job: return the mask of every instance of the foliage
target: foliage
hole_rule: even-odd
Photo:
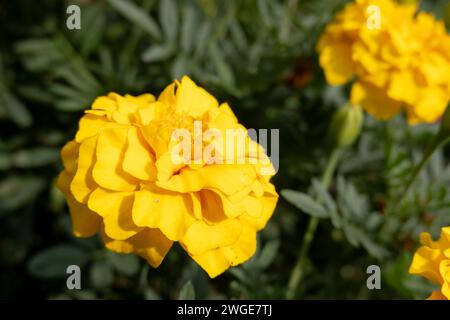
[[[385,124],[367,116],[361,136],[354,147],[346,151],[330,188],[326,190],[318,183],[328,155],[324,133],[336,108],[344,104],[348,96],[348,87],[328,87],[317,63],[315,44],[324,26],[345,1],[199,0],[127,0],[81,1],[82,30],[68,30],[65,26],[67,1],[43,0],[38,2],[8,1],[0,4],[0,25],[3,36],[0,40],[0,263],[0,298],[29,297],[63,299],[258,298],[282,299],[310,215],[322,218],[309,255],[305,277],[295,297],[305,299],[424,298],[430,290],[422,279],[406,274],[419,233],[427,229],[437,236],[441,226],[450,225],[450,169],[446,150],[439,151],[422,173],[404,202],[397,204],[406,182],[438,128],[432,125],[409,127],[401,116]],[[97,238],[77,239],[72,236],[69,215],[61,194],[55,189],[54,179],[61,166],[58,154],[61,147],[75,133],[81,112],[98,96],[113,91],[123,94],[155,93],[182,74],[187,74],[223,101],[228,101],[242,122],[249,128],[280,128],[280,169],[274,180],[277,190],[284,190],[274,217],[260,236],[261,247],[251,261],[211,281],[178,247],[171,251],[159,269],[153,269],[134,256],[120,255],[105,251]],[[65,266],[73,263],[82,266],[82,291],[66,290]],[[366,267],[372,264],[381,265],[383,290],[369,291],[366,286]],[[426,1],[426,9],[438,13],[443,12],[445,1]]]

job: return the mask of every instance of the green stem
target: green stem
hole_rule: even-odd
[[[293,269],[289,280],[286,295],[286,299],[293,299],[304,273],[304,269],[306,261],[307,256],[317,228],[320,220],[316,217],[311,217],[305,234],[303,240],[298,256],[296,264]],[[322,176],[322,184],[325,189],[328,189],[340,158],[342,154],[343,149],[339,148],[335,148],[332,152],[328,161],[325,169]]]

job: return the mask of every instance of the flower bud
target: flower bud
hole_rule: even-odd
[[[357,105],[347,104],[337,110],[332,119],[330,127],[329,126],[328,137],[329,141],[333,147],[347,147],[352,145],[358,137],[361,131],[363,123],[364,118],[364,114],[361,107]]]

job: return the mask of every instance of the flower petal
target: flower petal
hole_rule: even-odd
[[[148,145],[144,138],[141,135],[138,129],[133,127],[128,130],[127,145],[122,166],[124,171],[138,179],[146,181],[154,181],[156,178],[156,170],[154,162],[154,158]]]
[[[133,219],[136,225],[143,227],[156,228],[160,229],[165,236],[171,240],[176,241],[180,240],[185,235],[186,231],[194,221],[193,212],[193,206],[191,197],[187,195],[178,194],[154,187],[148,188],[135,192],[135,200],[132,211]]]
[[[98,137],[96,152],[97,159],[92,172],[95,181],[101,186],[108,189],[118,191],[130,191],[135,190],[139,181],[122,169],[127,142],[128,132],[128,127],[117,127],[115,128],[106,128],[102,129]]]
[[[97,143],[97,136],[93,136],[83,140],[79,148],[78,162],[78,166],[74,177],[71,183],[70,189],[73,195],[76,200],[82,203],[86,203],[90,194],[97,186],[95,182],[92,177],[92,170],[96,159],[95,154],[96,147]]]
[[[127,240],[115,240],[108,237],[105,232],[102,232],[102,239],[106,247],[110,250],[119,253],[135,253],[147,260],[147,261],[152,267],[157,268],[161,263],[173,244],[173,242],[168,239],[157,229],[152,229],[146,228]]]
[[[88,204],[89,209],[97,213],[104,218],[105,230],[106,234],[113,239],[122,240],[128,239],[143,229],[140,227],[136,226],[132,218],[132,210],[134,199],[134,192],[113,192],[105,190],[101,188],[97,188],[89,197]]]
[[[69,208],[72,223],[73,233],[76,237],[89,237],[95,234],[99,231],[101,223],[101,218],[94,212],[88,209],[86,205],[78,202],[70,193],[69,189],[71,178],[67,172],[63,171],[59,176],[57,181],[57,185],[60,190],[65,194]]]
[[[195,118],[201,118],[209,109],[218,107],[218,103],[216,99],[210,94],[202,88],[197,86],[188,76],[184,76],[176,92],[176,100],[177,112],[181,114],[187,114],[192,116]]]
[[[256,231],[252,228],[244,224],[238,240],[232,245],[213,249],[197,255],[192,254],[189,250],[188,252],[191,256],[208,274],[213,279],[225,271],[231,266],[236,266],[248,260],[255,253],[257,244],[256,243]]]
[[[193,255],[198,255],[213,249],[233,245],[240,237],[242,230],[242,223],[236,219],[227,219],[211,225],[204,221],[197,221],[191,225],[181,241],[182,244],[189,253]]]

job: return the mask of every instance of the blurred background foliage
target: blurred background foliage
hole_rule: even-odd
[[[126,299],[195,298],[282,299],[310,215],[320,216],[321,222],[310,252],[305,278],[295,296],[302,299],[400,299],[423,298],[431,291],[429,284],[407,273],[420,231],[429,230],[436,236],[441,226],[450,225],[450,169],[447,150],[437,152],[406,200],[394,215],[385,215],[385,208],[395,205],[415,164],[419,161],[437,128],[436,124],[408,127],[402,117],[383,123],[367,117],[362,136],[353,148],[347,151],[330,189],[325,191],[318,182],[328,154],[324,139],[332,113],[347,101],[348,87],[328,87],[316,60],[315,44],[325,25],[344,4],[346,0],[163,0],[17,1],[0,2],[0,298],[81,299]],[[72,236],[69,216],[62,195],[55,189],[54,180],[61,167],[59,149],[74,136],[81,114],[97,96],[113,91],[123,94],[158,93],[166,85],[186,73],[217,96],[220,101],[228,101],[243,124],[250,128],[280,128],[280,169],[274,181],[278,190],[286,189],[273,218],[260,236],[258,253],[247,263],[212,281],[180,248],[171,251],[159,269],[154,270],[135,256],[115,254],[104,250],[98,238],[77,239]],[[82,290],[67,291],[65,269],[70,263],[82,266]],[[368,291],[366,268],[372,264],[380,265],[382,273],[382,290]],[[68,30],[66,7],[77,3],[81,8],[81,30]],[[447,0],[423,2],[423,8],[443,18]]]

